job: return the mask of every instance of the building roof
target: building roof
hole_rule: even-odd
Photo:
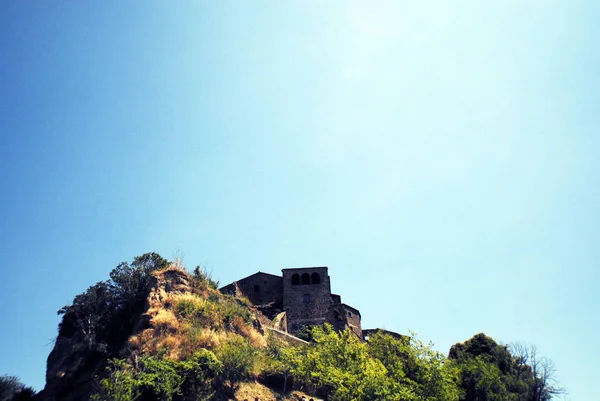
[[[339,304],[342,305],[344,308],[349,309],[354,312],[361,316],[360,311],[357,309],[344,303]]]
[[[260,271],[240,279],[236,280],[233,282],[221,287],[220,290],[221,290],[232,285],[236,282],[239,282],[250,278],[258,275],[263,276],[267,276],[275,278],[282,279],[282,276],[269,273],[261,272]]]

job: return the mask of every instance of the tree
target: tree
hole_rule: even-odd
[[[152,272],[169,266],[169,262],[156,253],[152,252],[134,258],[132,263],[123,262],[110,272],[110,280],[99,282],[89,288],[83,293],[76,296],[71,305],[65,306],[58,311],[59,316],[63,313],[64,317],[59,327],[59,335],[70,337],[78,331],[82,334],[83,342],[89,351],[96,351],[115,356],[122,344],[130,333],[139,315],[148,292],[148,283]]]
[[[426,344],[417,338],[416,334],[412,333],[410,337],[395,338],[388,334],[379,332],[370,336],[368,345],[370,354],[381,361],[388,371],[391,381],[393,399],[410,400],[459,400],[459,391],[457,386],[458,376],[458,370],[442,354],[434,350],[432,344]]]
[[[335,401],[365,400],[392,400],[387,372],[381,361],[369,356],[366,343],[361,343],[351,331],[336,332],[329,324],[322,327],[317,325],[310,329],[310,336],[315,343],[287,349],[284,357],[290,367],[291,374],[302,382]]]
[[[545,357],[539,357],[536,346],[520,343],[514,343],[508,346],[514,358],[518,374],[528,376],[532,383],[530,388],[528,401],[546,401],[550,400],[555,396],[565,394],[566,390],[558,385],[556,377],[556,370],[555,366],[551,360]]]
[[[82,333],[85,346],[91,351],[106,351],[107,345],[102,340],[101,331],[106,327],[110,320],[113,312],[114,297],[110,285],[105,282],[100,282],[90,287],[83,293],[76,296],[71,306],[65,306],[58,311],[58,314],[65,314],[65,318],[61,324],[61,329],[65,327],[65,323],[69,322]]]
[[[527,401],[550,401],[555,395],[563,394],[564,390],[556,384],[554,367],[549,359],[538,357],[535,347],[518,344],[514,344],[509,347],[495,342],[492,338],[480,333],[463,343],[459,343],[452,346],[449,353],[449,358],[453,360],[460,372],[461,383],[464,393],[462,400],[469,401],[504,400]]]

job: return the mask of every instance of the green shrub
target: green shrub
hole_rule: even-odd
[[[133,401],[137,400],[152,401],[190,401],[199,399],[208,400],[213,396],[213,381],[222,371],[222,364],[211,351],[202,349],[186,360],[178,362],[160,358],[144,357],[140,360],[138,368],[134,368],[123,360],[112,360],[109,365],[107,378],[100,380],[100,391],[91,397],[91,401]]]
[[[228,396],[233,397],[239,386],[242,381],[248,379],[249,374],[253,367],[256,359],[257,353],[255,349],[249,344],[247,340],[240,336],[235,336],[217,350],[217,354],[223,366],[221,374],[219,377],[219,384]]]
[[[192,275],[195,280],[202,286],[208,287],[217,290],[219,285],[219,281],[214,279],[212,272],[207,269],[206,267],[198,265],[193,271]]]
[[[236,316],[241,318],[245,323],[250,324],[252,321],[252,315],[249,310],[248,307],[241,303],[238,299],[231,297],[223,297],[217,305],[219,314],[225,327],[229,327],[233,321]]]

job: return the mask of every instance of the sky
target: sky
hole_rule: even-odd
[[[301,1],[79,2],[6,0],[0,6],[0,246],[4,261],[0,270],[0,374],[16,375],[36,389],[43,389],[46,359],[57,333],[58,309],[108,274],[120,262],[153,250],[170,259],[181,256],[188,267],[204,264],[223,285],[259,271],[279,274],[283,267],[329,266],[333,292],[361,311],[363,328],[381,327],[406,334],[411,329],[441,352],[481,331],[505,344],[521,342],[533,345],[556,365],[558,382],[568,390],[565,400],[597,399],[600,319],[600,212],[600,47],[600,2],[579,0],[425,1]]]

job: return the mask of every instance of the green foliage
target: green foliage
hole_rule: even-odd
[[[247,340],[240,336],[235,336],[219,348],[217,354],[223,365],[223,369],[219,378],[219,382],[221,386],[229,396],[233,397],[239,386],[240,382],[248,378],[256,360],[257,355],[257,351],[249,344]]]
[[[425,344],[412,333],[410,337],[405,337],[398,339],[380,332],[369,336],[369,351],[371,355],[381,361],[389,373],[391,390],[394,395],[389,399],[410,400],[459,400],[459,390],[457,384],[457,371],[442,354],[434,350],[432,344]]]
[[[213,379],[219,376],[223,370],[223,363],[217,359],[212,352],[205,349],[202,349],[194,354],[191,359],[176,364],[176,369],[183,379],[181,387],[182,400],[209,399],[213,394]]]
[[[122,360],[111,360],[108,377],[100,381],[100,391],[92,396],[91,401],[129,401],[138,400],[161,401],[181,401],[204,400],[210,399],[213,395],[213,379],[221,373],[222,365],[212,352],[202,349],[196,353],[188,360],[177,362],[166,359],[147,357],[143,357],[139,362],[137,369]]]
[[[110,361],[107,369],[109,376],[100,381],[100,390],[90,398],[93,401],[131,401],[139,398],[138,383],[130,366],[126,364],[124,360],[119,360],[115,359]]]
[[[310,389],[333,400],[374,400],[407,401],[411,400],[444,401],[458,400],[460,392],[457,386],[457,371],[442,354],[433,350],[431,344],[425,345],[415,337],[398,339],[387,334],[377,333],[371,336],[368,343],[361,342],[350,330],[335,332],[330,325],[312,327],[307,335],[314,343],[292,348],[284,349],[282,353],[292,375]]]
[[[156,359],[152,357],[146,357],[141,360],[140,367],[141,371],[138,377],[138,381],[142,400],[148,400],[153,399],[160,400],[171,401],[174,395],[179,393],[179,388],[183,382],[183,378],[177,374],[175,367],[175,362],[165,359]]]
[[[60,334],[70,337],[77,332],[81,333],[83,340],[82,342],[89,351],[112,355],[116,354],[130,333],[140,312],[147,294],[148,281],[152,272],[167,267],[170,263],[155,253],[149,253],[136,257],[132,263],[123,262],[110,272],[110,280],[99,282],[89,288],[83,293],[76,296],[72,304],[62,307],[57,313],[65,316],[59,327]]]
[[[285,382],[291,377],[295,385],[334,401],[361,401],[365,400],[410,401],[549,401],[555,388],[541,382],[540,363],[534,369],[526,363],[537,360],[531,352],[516,354],[483,334],[451,348],[449,358],[434,350],[431,344],[425,344],[414,335],[399,338],[380,332],[371,335],[368,342],[362,342],[349,330],[337,333],[330,325],[310,327],[304,334],[313,342],[293,347],[275,337],[270,337],[266,347],[257,350],[242,336],[234,335],[213,352],[202,349],[187,360],[176,362],[163,358],[143,357],[133,366],[117,360],[112,362],[110,375],[101,381],[101,391],[94,396],[93,401],[122,400],[151,400],[179,401],[211,398],[215,395],[233,397],[242,382],[246,381],[253,375],[260,378],[277,378]],[[225,329],[235,319],[248,323],[251,318],[250,312],[237,300],[231,297],[222,296],[211,300],[189,297],[180,299],[174,306],[174,311],[178,317],[198,324],[210,324],[212,329]]]
[[[321,392],[335,401],[352,400],[378,400],[389,399],[390,394],[386,369],[380,361],[369,357],[366,344],[359,341],[349,330],[339,333],[335,332],[330,325],[323,327],[317,326],[312,328],[311,336],[316,343],[284,350],[284,358],[289,365],[292,375],[309,387]]]
[[[204,317],[209,317],[210,313],[211,306],[207,304],[207,303],[200,299],[187,299],[185,298],[178,301],[175,306],[175,312],[177,316],[186,319],[200,319]]]
[[[33,400],[36,393],[32,388],[25,385],[16,376],[2,375],[0,378],[0,401],[20,401]]]
[[[258,361],[261,373],[268,375],[278,375],[288,376],[290,367],[286,362],[285,355],[286,344],[277,337],[273,335],[269,335],[267,339],[267,347],[261,351]]]
[[[219,285],[219,280],[214,279],[212,271],[207,270],[207,268],[203,266],[197,265],[194,270],[192,274],[194,279],[202,285],[205,285],[210,288],[217,290]]]
[[[222,320],[225,326],[226,327],[230,328],[233,321],[237,318],[241,319],[245,323],[252,323],[252,315],[247,305],[246,305],[239,300],[233,297],[227,296],[221,298],[217,305],[219,310],[218,312],[221,317],[222,315]]]
[[[460,400],[471,401],[549,401],[556,395],[561,394],[565,391],[554,384],[553,373],[553,368],[545,358],[538,358],[534,349],[522,346],[515,347],[511,350],[506,346],[498,344],[490,337],[480,333],[465,342],[453,345],[450,350],[449,356],[458,370],[461,383],[464,393]]]

